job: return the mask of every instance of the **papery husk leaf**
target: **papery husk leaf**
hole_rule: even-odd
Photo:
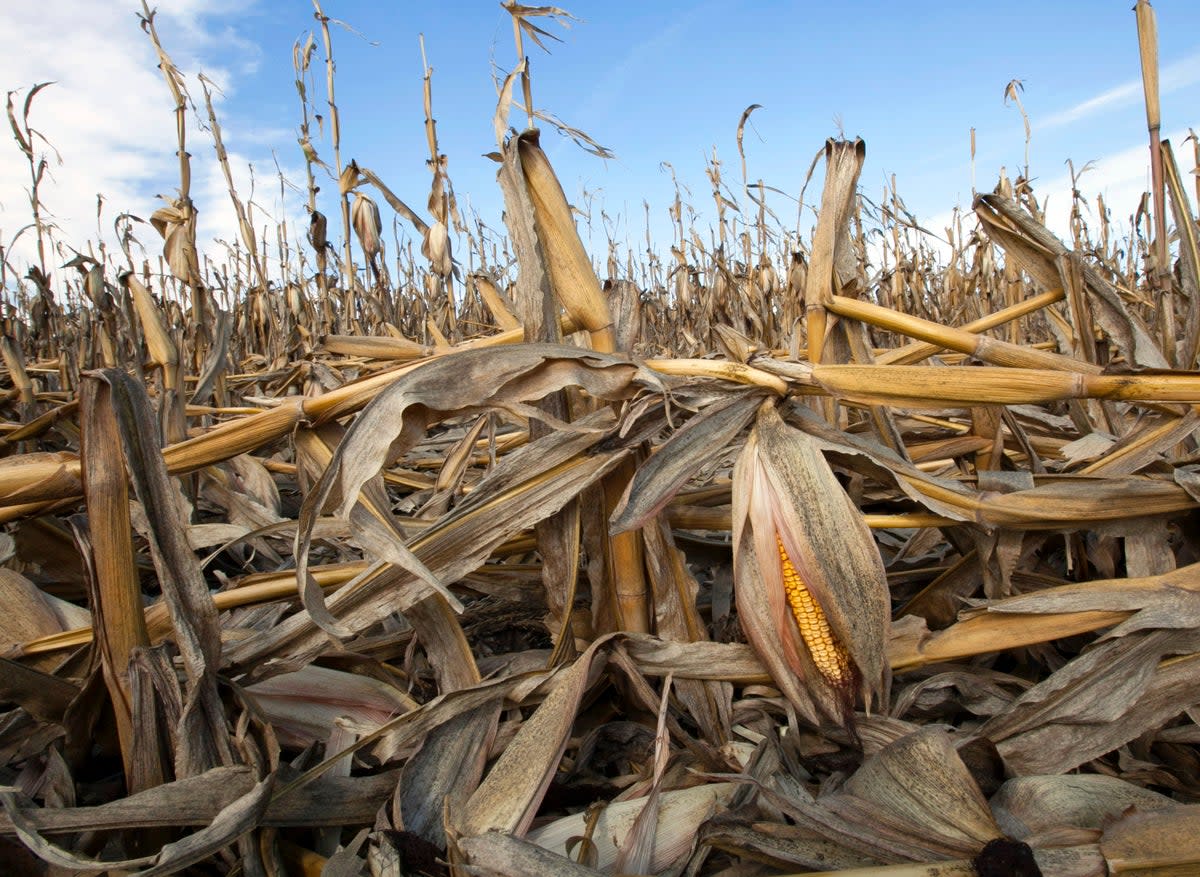
[[[362,484],[357,500],[349,510],[349,517],[356,540],[368,555],[411,573],[432,592],[440,594],[447,604],[456,611],[461,611],[461,604],[446,587],[406,546],[406,536],[400,529],[394,517],[380,475],[375,475]],[[342,437],[341,429],[332,423],[316,431],[307,430],[296,432],[295,442],[298,459],[302,464],[302,473],[314,478],[329,465]],[[318,582],[301,566],[297,573],[301,586],[302,602],[315,623],[329,634],[344,638],[354,634],[339,624],[324,606],[323,591]],[[467,660],[434,665],[453,673],[460,668],[474,668],[474,662],[464,644],[456,656]],[[477,673],[469,672],[462,684],[478,681]],[[458,640],[462,640],[461,631],[444,631]],[[440,645],[442,640],[429,637]]]
[[[811,261],[808,269],[804,297],[807,317],[809,362],[817,363],[822,361],[827,323],[825,313],[828,301],[835,291],[850,280],[854,257],[850,247],[849,220],[857,190],[857,181],[865,160],[866,146],[860,138],[852,142],[830,138],[825,144],[826,174],[817,226],[814,232]]]
[[[912,864],[873,866],[838,870],[804,872],[805,877],[978,877],[979,873],[975,859],[961,859]],[[1105,864],[1098,847],[1094,845],[1085,845],[1077,847],[1054,849],[1032,849],[1032,858],[1042,874],[1051,877],[1106,877]],[[996,877],[1001,873],[1006,877],[1011,877],[1008,871],[997,872]],[[1000,868],[1013,867],[1002,862]]]
[[[820,725],[822,716],[832,713],[837,721],[845,720],[845,710],[840,700],[822,688],[824,709],[820,711],[816,702],[820,694],[812,692],[797,673],[795,666],[805,667],[798,649],[798,631],[793,635],[788,626],[789,618],[783,605],[783,576],[769,577],[763,571],[778,563],[778,554],[773,543],[770,553],[761,558],[752,530],[748,534],[745,515],[738,515],[735,507],[733,539],[735,548],[733,573],[739,622],[761,666],[768,672],[773,683],[788,700],[801,718],[814,725]],[[735,482],[747,476],[738,468],[734,469]],[[817,672],[810,659],[810,677],[817,677]],[[753,435],[747,445],[748,450],[756,441]],[[778,591],[777,597],[770,596],[771,588]],[[739,468],[744,464],[739,457]]]
[[[435,221],[427,230],[421,246],[421,253],[430,261],[430,270],[441,277],[448,277],[453,269],[449,236],[447,226],[443,222]]]
[[[282,744],[299,748],[324,741],[336,719],[346,717],[354,721],[355,726],[371,730],[400,714],[419,706],[412,698],[378,680],[359,674],[349,673],[315,665],[309,665],[295,672],[276,676],[262,682],[246,687],[245,691],[275,728]]]
[[[175,386],[175,375],[171,373],[173,369],[178,367],[179,357],[177,348],[167,328],[161,311],[146,287],[145,287],[132,272],[121,275],[121,281],[128,287],[137,314],[142,326],[143,336],[153,364],[166,368],[166,382],[168,386]]]
[[[521,322],[513,315],[510,303],[491,278],[481,273],[475,273],[471,278],[480,297],[499,327],[504,330],[521,329]]]
[[[715,811],[726,805],[739,786],[735,782],[707,784],[662,792],[659,798],[659,821],[654,840],[654,855],[650,861],[649,871],[657,873],[670,865],[691,848],[697,829]],[[618,853],[644,804],[644,799],[614,802],[603,808],[591,837],[597,854],[595,867],[605,872],[615,863]],[[560,818],[529,833],[528,840],[560,855],[568,856],[572,839],[585,835],[587,813],[581,813]]]
[[[381,242],[382,222],[377,204],[369,197],[359,192],[355,192],[355,200],[351,208],[351,218],[352,226],[357,237],[369,262],[373,262],[381,250]]]

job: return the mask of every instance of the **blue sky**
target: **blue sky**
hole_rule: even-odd
[[[583,130],[617,154],[607,162],[588,155],[543,124],[543,142],[571,200],[593,209],[595,235],[603,240],[602,208],[616,237],[641,248],[648,200],[656,245],[666,250],[673,191],[667,161],[690,190],[703,229],[715,214],[704,164],[715,146],[727,185],[741,194],[735,131],[740,114],[750,103],[762,104],[744,134],[749,176],[797,196],[813,155],[830,135],[863,136],[868,148],[861,191],[877,200],[892,173],[910,210],[936,226],[952,207],[971,203],[970,128],[977,129],[977,187],[990,190],[1002,165],[1014,173],[1024,161],[1024,133],[1018,109],[1002,100],[1006,83],[1019,78],[1033,130],[1030,158],[1036,189],[1065,208],[1066,159],[1101,162],[1081,185],[1086,193],[1107,192],[1116,217],[1128,216],[1146,178],[1145,134],[1135,24],[1130,1],[969,3],[681,2],[677,0],[578,2],[565,7],[581,19],[568,30],[544,24],[563,40],[547,54],[529,44],[535,104]],[[441,145],[459,200],[499,228],[501,204],[493,163],[481,155],[494,149],[492,61],[507,70],[515,63],[510,16],[493,0],[432,3],[326,0],[325,12],[357,30],[333,29],[344,159],[354,158],[378,172],[399,196],[419,210],[428,192],[418,34],[424,34]],[[175,186],[171,105],[129,0],[45,0],[34,10],[0,9],[0,30],[27,35],[0,64],[0,86],[21,90],[36,81],[59,80],[35,104],[34,121],[63,155],[46,200],[70,237],[96,228],[95,193],[104,191],[112,214],[127,209],[146,217],[157,205],[152,196]],[[303,180],[296,136],[299,115],[291,65],[292,45],[316,27],[309,0],[166,0],[159,4],[161,35],[199,101],[198,71],[222,83],[221,122],[243,187],[254,166],[259,203],[269,211],[299,217],[300,196],[277,205],[274,160],[298,185]],[[1173,136],[1181,165],[1192,168],[1191,147],[1180,138],[1200,122],[1200,2],[1157,0],[1165,136]],[[202,236],[231,238],[234,226],[209,142],[195,131],[191,140]],[[0,145],[0,241],[7,243],[26,217],[17,149]],[[323,54],[317,32],[315,97],[324,101]],[[777,195],[771,203],[788,225],[794,222],[795,204]],[[332,162],[327,140],[317,149]]]

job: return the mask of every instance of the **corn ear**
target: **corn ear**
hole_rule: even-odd
[[[833,687],[850,686],[853,675],[853,665],[845,648],[833,634],[823,610],[805,583],[788,555],[781,536],[777,532],[776,539],[781,565],[785,595],[802,639],[822,677]]]
[[[883,565],[864,519],[843,490],[823,456],[807,435],[786,425],[772,401],[766,401],[737,463],[733,481],[733,510],[736,600],[742,627],[774,681],[801,716],[816,724],[830,718],[852,731],[854,705],[860,698],[868,709],[886,706],[890,676],[885,653],[890,621],[890,602]]]

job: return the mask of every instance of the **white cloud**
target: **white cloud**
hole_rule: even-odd
[[[1138,78],[1124,82],[1097,95],[1051,115],[1037,123],[1038,130],[1045,130],[1069,124],[1100,112],[1144,100],[1142,80]],[[1177,90],[1200,82],[1200,54],[1194,54],[1167,65],[1160,70],[1159,83],[1160,95],[1165,95]]]
[[[49,162],[41,193],[48,219],[59,227],[59,241],[78,248],[102,235],[115,253],[112,222],[125,211],[146,218],[163,203],[154,195],[174,196],[179,185],[176,134],[171,101],[150,40],[138,25],[136,0],[47,0],[35,4],[0,3],[0,33],[10,34],[0,58],[0,91],[14,90],[17,113],[33,83],[55,82],[33,99],[29,122],[55,149],[38,140],[34,149]],[[232,98],[236,76],[255,69],[261,52],[238,34],[229,21],[252,4],[227,0],[174,0],[161,6],[155,21],[165,48],[186,76],[186,85],[202,115],[204,98],[195,74],[202,72]],[[197,129],[189,107],[187,149],[192,155],[192,196],[200,211],[199,240],[202,247],[216,235],[232,240],[238,229],[208,132]],[[32,237],[28,232],[12,247],[13,236],[32,220],[28,201],[29,167],[4,123],[0,144],[0,241],[21,271],[33,256]],[[268,208],[279,198],[270,153],[258,137],[242,137],[228,119],[220,119],[241,197],[250,196],[248,163],[252,155],[257,164],[257,197]],[[160,239],[147,224],[134,230],[153,258],[160,249]],[[71,253],[65,249],[46,258],[53,274]],[[97,193],[104,196],[104,211],[97,231]],[[225,98],[213,94],[219,118]]]

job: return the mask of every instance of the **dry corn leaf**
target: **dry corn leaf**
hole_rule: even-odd
[[[231,844],[261,822],[268,805],[273,786],[272,777],[255,784],[237,797],[223,804],[205,827],[166,846],[155,855],[117,861],[94,860],[71,852],[55,845],[43,837],[30,813],[22,809],[11,792],[0,792],[0,799],[13,830],[25,845],[41,859],[49,864],[82,872],[106,872],[139,868],[138,874],[148,877],[163,877],[203,860]],[[161,786],[143,793],[146,797],[138,800],[143,813],[156,812],[168,814],[172,811],[162,806],[171,799],[154,794],[171,786]]]
[[[597,877],[604,872],[578,864],[563,856],[551,852],[533,843],[495,831],[477,836],[460,838],[457,842],[467,859],[471,873],[480,877]]]
[[[0,658],[0,701],[17,705],[34,718],[46,722],[60,722],[69,706],[79,695],[79,687],[71,682],[5,658]]]
[[[498,831],[523,836],[535,815],[564,751],[582,697],[604,666],[612,637],[605,637],[595,641],[573,664],[559,675],[552,690],[530,718],[521,724],[520,729],[459,813],[451,815],[457,834],[467,837]]]
[[[673,679],[669,675],[663,683],[654,742],[650,787],[623,842],[618,844],[618,854],[613,867],[619,873],[640,874],[659,869],[652,867],[652,861],[659,852],[656,835],[660,824],[660,802],[663,780],[670,752],[670,738],[667,732],[667,707]],[[694,838],[687,838],[687,852],[694,846]],[[679,828],[681,824],[676,822],[675,829]]]
[[[417,702],[396,689],[370,677],[314,665],[309,665],[292,673],[282,674],[247,687],[245,691],[272,725],[282,744],[302,748],[316,742],[323,742],[336,720],[346,718],[366,734],[398,715],[418,707]]]
[[[1176,803],[1166,796],[1115,777],[1096,774],[1074,774],[1015,777],[1006,781],[988,803],[998,824],[1009,837],[1023,840],[1064,827],[1094,830],[1098,831],[1107,824],[1135,805],[1142,811],[1174,807]]]
[[[22,643],[32,639],[57,633],[90,623],[90,613],[85,609],[49,594],[38,588],[26,577],[10,569],[0,567],[0,604],[6,608],[0,619],[0,653],[9,653]],[[51,656],[48,664],[45,659],[28,662],[31,666],[46,670],[59,661]]]
[[[991,840],[1001,836],[978,786],[963,763],[945,730],[928,726],[904,736],[872,755],[848,781],[844,790],[813,799],[796,792],[786,794],[764,789],[759,793],[793,819],[796,825],[865,858],[862,864],[935,861],[939,859],[975,855]]]
[[[668,529],[661,521],[654,521],[642,530],[645,545],[647,572],[653,591],[655,613],[654,628],[658,636],[665,640],[696,642],[709,639],[705,622],[696,605],[700,586],[688,568],[685,553],[677,549]],[[700,729],[702,738],[714,746],[721,746],[730,740],[732,686],[728,683],[681,678],[674,681],[677,694]]]
[[[1003,246],[1006,253],[1046,289],[1059,287],[1059,274],[1053,259],[1068,253],[1066,246],[1040,223],[1031,217],[1012,200],[997,194],[984,194],[975,198],[975,211],[987,233]],[[1130,364],[1152,368],[1169,368],[1168,364],[1160,349],[1140,319],[1127,308],[1116,288],[1089,264],[1082,263],[1081,268],[1095,321],[1112,339]]]
[[[487,760],[495,741],[501,704],[484,704],[474,710],[455,717],[431,731],[420,744],[420,749],[405,763],[393,800],[393,820],[397,827],[416,834],[439,849],[447,848],[445,825],[446,814],[459,812],[479,784]]]
[[[1111,751],[1200,701],[1200,661],[1194,653],[1200,650],[1200,635],[1194,629],[1142,631],[1095,645],[1019,697],[1007,711],[988,720],[978,733],[994,742],[1013,775],[1061,773]]]
[[[945,731],[935,728],[923,728],[899,739],[868,759],[846,782],[840,794],[874,805],[874,818],[902,829],[907,828],[934,852],[975,854],[989,841],[1001,836],[985,799]]]
[[[763,393],[753,389],[738,392],[707,406],[672,433],[670,438],[638,468],[618,506],[611,524],[611,532],[617,533],[643,526],[654,515],[661,511],[684,485],[703,466],[721,452],[753,417],[763,399]]]
[[[1138,806],[1105,828],[1100,847],[1110,875],[1160,875],[1164,877],[1184,877],[1200,870],[1200,805],[1178,806],[1148,810]]]
[[[787,423],[803,431],[831,461],[845,468],[894,487],[935,514],[954,520],[971,520],[978,501],[971,490],[953,479],[937,477],[921,470],[889,448],[870,437],[837,430],[803,405],[791,402],[781,407],[781,414]]]
[[[806,874],[817,869],[832,868],[838,872],[847,871],[871,874],[870,864],[881,860],[856,852],[851,852],[823,837],[819,833],[792,825],[766,821],[746,823],[745,818],[731,813],[712,818],[704,824],[700,836],[702,843],[754,861],[765,861],[775,868],[782,870],[792,870],[796,867],[804,868]],[[964,877],[976,877],[973,871],[966,871]],[[934,877],[943,877],[940,872]]]
[[[432,361],[402,378],[374,399],[355,421],[335,450],[328,468],[306,499],[301,514],[296,549],[298,578],[306,583],[311,529],[327,504],[332,504],[340,515],[348,514],[362,485],[390,460],[412,446],[430,422],[458,412],[486,407],[536,417],[546,417],[525,403],[575,382],[595,396],[614,399],[631,394],[637,380],[656,382],[631,363],[574,348],[528,345],[508,351],[470,351]],[[326,619],[320,589],[306,586],[305,604],[328,632],[344,635],[343,630]]]
[[[556,432],[509,455],[462,505],[420,534],[408,547],[439,580],[454,581],[479,567],[499,544],[554,512],[612,468],[625,455],[623,451],[580,454],[604,438],[595,425],[585,424],[586,432]],[[428,586],[404,570],[377,560],[330,598],[329,609],[346,629],[362,630],[393,612],[409,610],[429,593]],[[317,655],[327,644],[327,638],[306,613],[294,615],[256,637],[232,646],[226,653],[227,659],[259,676],[296,668]],[[598,413],[596,422],[612,422],[612,411]],[[497,516],[496,509],[504,509],[504,516]]]

